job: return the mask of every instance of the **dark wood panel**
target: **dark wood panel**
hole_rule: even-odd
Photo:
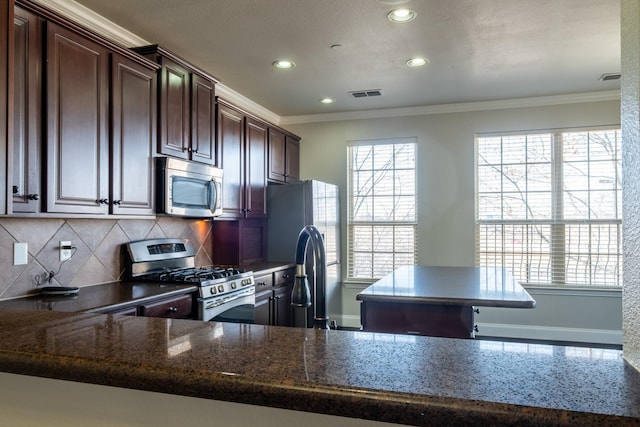
[[[41,209],[41,168],[42,138],[41,112],[42,104],[42,31],[43,21],[34,14],[20,8],[16,6],[14,20],[14,66],[13,81],[14,85],[13,120],[13,158],[11,178],[9,188],[13,196],[11,211],[18,213],[38,213]]]
[[[246,120],[246,130],[245,134],[246,142],[245,165],[246,169],[245,196],[245,206],[246,210],[245,215],[248,218],[266,218],[266,202],[267,178],[266,167],[267,145],[267,124],[248,117]]]
[[[240,218],[244,216],[244,151],[243,147],[244,123],[244,118],[242,114],[236,110],[226,106],[218,104],[218,155],[219,165],[224,171],[223,182],[222,199],[223,211],[222,218]]]
[[[274,322],[273,324],[277,326],[292,326],[293,313],[292,312],[291,299],[292,285],[289,285],[274,289]]]
[[[365,301],[361,302],[361,320],[364,331],[433,336],[459,338],[474,338],[473,323],[473,307],[469,306],[437,304],[407,303]]]
[[[256,293],[255,299],[254,320],[254,324],[267,325],[272,325],[273,309],[273,294],[272,289],[261,293]]]
[[[47,200],[47,212],[95,213],[108,214],[108,197],[109,161],[108,156],[107,119],[109,63],[108,52],[103,46],[82,37],[55,24],[47,22],[47,175],[48,179]]]
[[[193,313],[193,297],[189,294],[163,300],[146,304],[140,306],[140,315],[148,317],[181,318],[191,318]]]
[[[154,213],[153,196],[154,181],[152,161],[156,142],[156,72],[145,67],[118,54],[112,56],[112,142],[111,211],[115,214],[129,214],[150,215]]]
[[[215,83],[196,74],[192,74],[191,79],[191,116],[192,120],[191,127],[191,159],[197,161],[209,164],[216,164],[215,127],[215,109],[216,105],[215,94]]]
[[[12,89],[13,85],[9,83],[12,78],[13,48],[13,0],[9,0],[0,2],[0,140],[6,143],[0,143],[0,165],[8,165],[7,158],[8,154],[7,151],[8,145],[6,141],[12,141],[11,122],[11,118],[8,106],[13,103],[12,94]],[[7,211],[7,173],[0,173],[0,214],[5,214]]]
[[[160,130],[158,151],[163,154],[185,159],[189,157],[188,149],[190,141],[190,119],[189,115],[190,101],[190,74],[186,69],[166,58],[161,58],[160,62],[162,66],[160,84]]]
[[[299,181],[300,177],[300,170],[299,159],[300,155],[299,150],[299,140],[287,135],[285,138],[285,157],[286,161],[285,170],[285,180],[287,183]]]
[[[268,132],[268,179],[280,182],[285,182],[286,168],[285,145],[285,137],[283,133],[271,127]]]

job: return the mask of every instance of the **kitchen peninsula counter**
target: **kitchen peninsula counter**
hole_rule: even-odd
[[[0,371],[19,374],[225,401],[410,425],[507,425],[530,426],[555,425],[608,426],[640,425],[640,373],[628,365],[617,350],[398,335],[350,331],[320,330],[95,314],[0,308]]]

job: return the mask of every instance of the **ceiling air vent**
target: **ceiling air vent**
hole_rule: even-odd
[[[366,90],[352,91],[348,92],[355,98],[361,98],[370,97],[381,96],[383,92],[379,89],[369,89],[371,90]]]
[[[621,74],[619,73],[608,73],[602,75],[599,80],[604,82],[605,81],[618,80],[621,78]]]

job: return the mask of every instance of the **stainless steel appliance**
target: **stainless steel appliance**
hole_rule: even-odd
[[[335,185],[315,180],[308,180],[300,183],[283,185],[269,185],[268,190],[267,207],[268,211],[267,228],[267,261],[278,261],[295,262],[300,231],[306,226],[315,226],[322,237],[326,255],[325,266],[325,300],[326,314],[341,313],[341,298],[340,285],[341,281],[340,240],[339,187]],[[316,261],[314,257],[307,257],[305,268],[310,289],[312,305],[307,309],[307,317],[296,314],[301,310],[294,310],[294,326],[311,326],[315,325],[314,312],[316,311],[315,296]]]
[[[126,245],[129,258],[129,274],[132,280],[155,281],[177,283],[190,283],[198,286],[197,310],[199,320],[208,321],[212,320],[242,323],[253,323],[255,303],[255,283],[253,273],[234,266],[215,266],[195,267],[195,251],[189,240],[164,238],[130,242]]]
[[[156,212],[177,216],[198,217],[214,217],[222,214],[222,182],[223,170],[209,165],[168,157],[157,157],[156,162]]]

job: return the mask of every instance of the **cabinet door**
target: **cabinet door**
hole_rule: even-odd
[[[163,154],[185,159],[189,158],[188,150],[190,142],[190,73],[185,68],[166,58],[160,57],[161,70],[160,85],[160,130],[158,151]]]
[[[13,60],[9,56],[11,52],[10,45],[12,27],[13,5],[12,1],[0,2],[0,141],[4,141],[0,146],[0,164],[7,165],[7,152],[8,146],[7,141],[9,141],[11,136],[9,120],[11,116],[9,112],[8,103],[10,100],[10,94],[12,86],[9,81],[10,69]],[[7,213],[7,196],[6,192],[7,188],[7,179],[10,179],[5,172],[0,172],[0,215]]]
[[[117,54],[112,55],[112,158],[111,201],[113,214],[128,214],[149,215],[154,214],[153,195],[154,182],[152,161],[156,138],[156,72]]]
[[[299,181],[300,176],[299,169],[300,169],[299,162],[299,140],[287,135],[285,138],[285,180],[287,183],[291,182],[295,182]]]
[[[196,74],[191,74],[191,143],[190,148],[192,160],[210,164],[216,164],[215,135],[215,83]]]
[[[218,104],[218,147],[219,153],[218,157],[220,166],[224,170],[222,196],[223,218],[242,218],[244,214],[244,161],[244,143],[244,118],[242,114],[234,109]]]
[[[273,324],[277,326],[292,326],[292,314],[291,299],[292,285],[286,286],[274,289],[274,309],[275,315]]]
[[[267,135],[267,125],[254,119],[246,118],[246,132],[245,136],[246,140],[245,165],[246,169],[245,196],[245,218],[266,218],[266,192],[267,188],[266,165]]]
[[[285,138],[284,134],[277,130],[270,127],[268,137],[268,179],[280,182],[285,182],[286,168],[285,145]]]
[[[269,290],[261,293],[256,293],[255,302],[254,320],[255,324],[266,325],[271,325],[272,313],[272,305],[273,299],[272,292],[273,291]]]
[[[40,163],[42,146],[41,105],[42,99],[42,30],[43,20],[33,14],[16,6],[14,18],[14,73],[13,86],[14,90],[13,105],[13,159],[10,186],[13,195],[12,202],[12,212],[35,213],[40,212],[41,182],[41,167]]]
[[[47,199],[47,211],[62,213],[91,213],[108,214],[109,161],[108,156],[107,118],[109,69],[108,51],[100,45],[48,21],[47,26]]]

